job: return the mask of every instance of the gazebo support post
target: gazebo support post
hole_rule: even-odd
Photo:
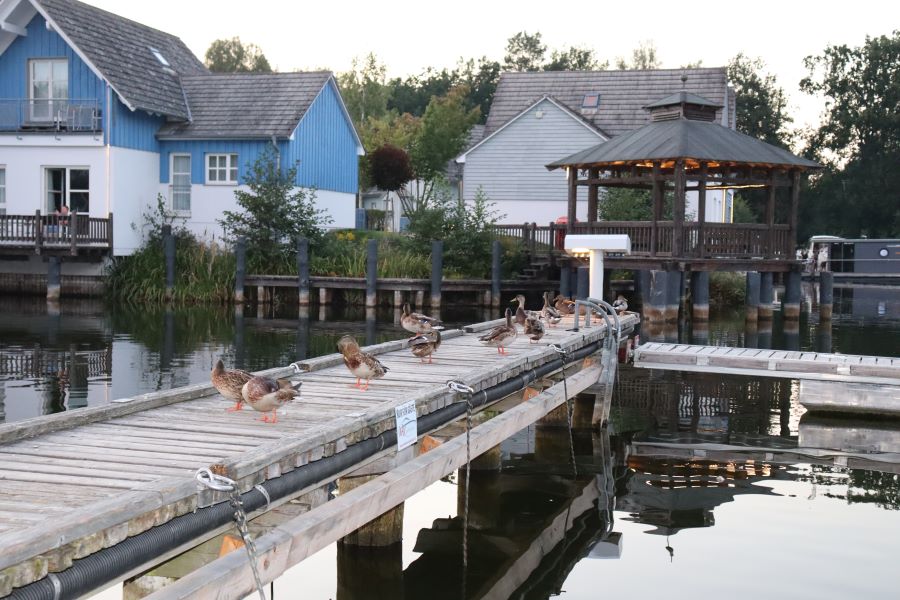
[[[568,184],[568,203],[566,233],[573,233],[576,219],[577,193],[577,185],[578,169],[573,166],[567,168]]]
[[[697,233],[698,238],[696,256],[702,258],[706,258],[705,232],[706,208],[707,162],[700,163],[698,187],[698,214],[697,218],[698,222]],[[722,190],[724,204],[724,194],[727,194],[726,190]]]
[[[773,258],[776,254],[774,228],[776,188],[775,177],[775,172],[773,168],[770,174],[771,181],[767,188],[766,220],[767,232],[767,250],[766,254],[767,258]]]
[[[791,172],[791,204],[789,216],[789,234],[788,241],[789,247],[785,249],[788,253],[788,259],[793,251],[797,244],[797,231],[798,215],[799,197],[801,181],[801,174],[799,170],[795,169]]]
[[[652,190],[651,194],[652,206],[651,238],[650,247],[650,254],[655,257],[657,255],[659,243],[659,229],[658,222],[661,211],[662,200],[663,196],[663,183],[661,179],[660,164],[658,161],[653,163],[652,178]]]
[[[588,201],[587,212],[587,221],[589,225],[598,219],[598,207],[599,187],[596,182],[599,178],[599,168],[590,168],[589,173]]]
[[[685,256],[683,240],[683,236],[685,212],[685,188],[686,184],[685,177],[685,164],[684,159],[677,159],[675,163],[674,174],[674,191],[673,210],[674,224],[672,238],[672,258],[680,258]]]

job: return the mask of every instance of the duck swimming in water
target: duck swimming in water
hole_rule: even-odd
[[[385,366],[374,356],[361,350],[357,341],[351,336],[345,334],[337,343],[337,349],[342,354],[344,363],[357,380],[354,386],[364,391],[368,389],[370,380],[383,377],[389,369]],[[360,383],[363,378],[366,382],[364,388]]]
[[[434,330],[431,332],[417,336],[410,341],[409,346],[413,355],[420,358],[424,363],[424,358],[428,356],[428,364],[433,363],[432,356],[440,346],[441,342],[441,335],[439,330]]]
[[[228,412],[238,411],[242,409],[242,405],[244,401],[242,394],[242,389],[245,383],[254,377],[251,373],[241,370],[225,370],[223,361],[219,358],[211,373],[211,383],[221,395],[236,403],[233,407],[227,409]]]
[[[406,330],[417,335],[428,333],[434,330],[438,330],[443,329],[441,321],[432,317],[416,312],[411,312],[409,303],[405,303],[402,308],[403,312],[400,321],[402,327]]]
[[[277,409],[293,399],[301,397],[299,389],[301,382],[294,383],[288,379],[280,379],[274,380],[267,377],[254,376],[242,386],[242,397],[253,409],[264,413],[271,412],[271,420],[266,413],[259,420],[271,423],[277,423]]]
[[[495,327],[489,331],[486,335],[479,337],[479,341],[487,345],[495,346],[500,354],[506,354],[505,347],[513,343],[517,336],[517,328],[512,319],[512,313],[511,309],[507,308],[505,313],[506,319],[506,323]]]

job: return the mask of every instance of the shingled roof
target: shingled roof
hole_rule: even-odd
[[[486,123],[485,137],[491,134],[543,96],[550,96],[580,115],[600,132],[608,136],[616,136],[647,124],[651,120],[644,108],[663,97],[683,91],[701,96],[718,105],[728,107],[729,116],[734,114],[734,92],[728,88],[725,67],[713,68],[642,70],[531,72],[506,72],[501,74]],[[591,94],[600,94],[600,99],[598,108],[582,108],[584,97]]]
[[[301,73],[241,74],[233,73],[184,77],[182,81],[191,110],[192,122],[176,122],[164,124],[158,133],[159,138],[169,137],[205,139],[226,138],[269,138],[273,136],[284,138],[290,135],[332,74],[326,71]]]
[[[36,7],[59,31],[102,75],[130,108],[187,120],[190,115],[178,77],[208,73],[206,69],[181,40],[174,36],[75,0],[32,0]],[[166,68],[152,53],[151,48],[159,51],[171,68]]]
[[[634,161],[664,161],[682,158],[723,163],[758,164],[805,168],[821,168],[820,164],[794,155],[788,151],[715,123],[686,119],[655,122],[549,164],[548,169],[570,166],[579,168]]]

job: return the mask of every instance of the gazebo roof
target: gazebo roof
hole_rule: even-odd
[[[647,109],[670,106],[680,104],[691,104],[716,108],[720,108],[724,105],[709,100],[700,96],[684,91],[680,91],[645,106],[643,108]]]
[[[572,167],[585,168],[639,161],[667,161],[681,158],[722,163],[776,166],[809,169],[821,168],[820,164],[795,155],[784,149],[714,123],[684,119],[678,119],[649,124],[551,163],[546,167],[551,170],[561,167]]]
[[[556,161],[546,166],[550,170],[563,167],[585,168],[645,161],[667,161],[679,159],[690,159],[717,163],[774,166],[805,169],[822,168],[818,163],[795,155],[786,150],[722,126],[716,123],[681,118],[674,120],[654,122]],[[667,105],[671,97],[660,101],[651,106]]]

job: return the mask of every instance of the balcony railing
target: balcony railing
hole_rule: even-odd
[[[57,132],[99,132],[102,128],[101,108],[98,99],[0,99],[0,132],[52,131]]]
[[[112,249],[112,213],[106,218],[97,218],[84,214],[74,213],[66,215],[43,215],[38,211],[33,215],[0,215],[0,250],[8,251],[12,250],[33,249],[34,253],[39,254],[46,250],[61,251],[76,255],[82,249],[105,250]]]

